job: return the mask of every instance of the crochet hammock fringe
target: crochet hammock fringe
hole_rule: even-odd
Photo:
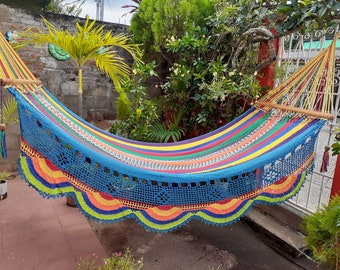
[[[193,219],[216,225],[226,225],[237,220],[243,215],[256,203],[281,203],[295,195],[303,185],[306,175],[313,167],[315,142],[321,128],[331,117],[333,87],[335,42],[282,83],[259,100],[257,104],[235,120],[214,131],[199,137],[180,142],[163,144],[138,142],[116,136],[103,131],[88,123],[70,111],[53,96],[33,75],[20,58],[7,43],[3,36],[0,36],[0,78],[16,99],[20,116],[21,138],[21,155],[19,159],[19,170],[25,180],[45,197],[73,196],[78,207],[85,216],[104,222],[113,222],[128,218],[134,218],[147,229],[159,232],[167,232],[185,224]]]

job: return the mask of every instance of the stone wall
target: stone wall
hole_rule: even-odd
[[[66,61],[58,61],[50,55],[46,46],[38,48],[32,46],[23,49],[18,52],[20,56],[37,78],[41,80],[46,87],[66,106],[76,113],[78,113],[78,99],[77,95],[78,81],[78,72],[74,63],[71,59]],[[84,66],[83,73],[83,110],[82,115],[86,116],[89,111],[95,111],[112,118],[115,112],[115,99],[117,95],[113,87],[112,81],[104,74],[98,70],[94,62],[90,62]],[[75,26],[76,21],[82,22],[85,20],[76,17],[49,13],[41,13],[30,11],[10,8],[0,3],[0,16],[1,20],[0,31],[3,35],[8,31],[22,31],[30,27],[37,27],[44,29],[41,16],[44,17],[60,29],[65,28],[72,32]],[[17,167],[16,163],[19,155],[19,146],[20,142],[19,131],[19,125],[10,126],[6,131],[8,156],[7,160],[0,157],[0,170],[14,171]],[[120,33],[126,31],[126,25],[105,23],[105,29],[110,30],[114,33]],[[119,52],[129,62],[131,62],[131,58],[123,52]]]

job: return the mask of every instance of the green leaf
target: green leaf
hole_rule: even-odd
[[[321,17],[323,17],[326,13],[328,9],[326,6],[324,6],[320,8],[318,12],[318,16]]]
[[[3,121],[3,124],[7,125],[12,124],[18,123],[19,121],[17,109],[17,104],[14,97],[10,97],[6,99],[3,105],[3,112],[0,112],[0,121]]]
[[[276,10],[280,13],[286,14],[290,13],[292,9],[291,10],[291,5],[287,4],[280,3],[276,8]]]

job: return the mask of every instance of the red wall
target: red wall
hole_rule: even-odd
[[[274,87],[275,69],[276,62],[275,61],[270,64],[261,70],[259,72],[258,80],[261,86],[264,87],[268,87],[270,90]],[[269,56],[268,42],[261,42],[260,44],[258,58],[258,62],[260,63],[264,60],[268,58]],[[273,41],[269,41],[269,42],[273,42],[274,50],[276,55],[278,54],[279,40],[280,39],[274,39]]]
[[[333,180],[331,192],[331,198],[336,195],[340,195],[339,193],[340,189],[340,160],[339,155],[338,155],[336,164],[335,169]]]

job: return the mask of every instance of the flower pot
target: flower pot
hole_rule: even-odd
[[[7,198],[7,181],[5,180],[0,180],[0,200],[3,200]]]
[[[77,206],[73,197],[71,196],[66,196],[66,202],[67,206],[72,207],[77,207]]]

